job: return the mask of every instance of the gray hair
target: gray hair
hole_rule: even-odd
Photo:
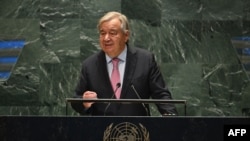
[[[127,17],[124,15],[118,12],[112,11],[113,12],[109,12],[104,15],[99,21],[97,26],[98,30],[100,29],[100,25],[104,22],[110,21],[111,20],[117,18],[120,20],[121,24],[121,28],[125,34],[126,29],[127,30],[129,30],[129,26]]]

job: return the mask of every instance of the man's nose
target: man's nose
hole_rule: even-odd
[[[107,34],[105,34],[104,39],[106,41],[110,40],[110,36],[107,32]]]

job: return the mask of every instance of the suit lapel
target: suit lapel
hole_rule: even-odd
[[[130,89],[131,85],[132,81],[131,83],[133,77],[136,66],[136,65],[137,60],[136,53],[135,49],[128,47],[126,61],[125,71],[124,75],[123,86],[121,94],[121,98],[126,98],[126,96],[128,93],[128,89]]]
[[[137,59],[136,54],[136,50],[133,48],[128,47],[127,52],[126,63],[124,77],[122,89],[121,94],[121,99],[124,98],[126,98],[127,93],[128,95],[128,90],[129,90],[131,86],[134,73],[136,67]],[[111,97],[113,93],[112,85],[111,85],[107,69],[106,59],[105,57],[105,53],[101,51],[99,55],[98,56],[98,60],[97,64],[99,72],[100,76],[99,74],[100,79],[99,79],[104,85],[101,86],[108,86],[108,90],[106,87],[102,89],[106,91],[103,93],[107,93],[107,98]]]
[[[107,64],[105,56],[105,53],[102,51],[101,51],[98,56],[98,60],[97,64],[98,68],[99,75],[98,73],[99,79],[102,83],[100,84],[103,84],[99,87],[101,87],[104,94],[106,98],[111,98],[113,94],[113,92],[112,85],[111,85],[107,69]]]

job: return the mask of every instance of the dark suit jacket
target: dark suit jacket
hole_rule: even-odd
[[[121,99],[139,99],[135,92],[131,86],[132,84],[142,99],[147,99],[151,98],[156,99],[172,99],[171,93],[170,93],[165,84],[161,73],[159,69],[152,53],[143,49],[134,47],[128,47],[127,52],[126,64],[125,69],[123,84],[121,94]],[[109,77],[106,63],[105,54],[102,50],[96,54],[92,55],[83,62],[80,76],[80,80],[77,86],[75,91],[76,97],[82,97],[82,95],[86,90],[95,91],[97,94],[98,98],[114,98],[114,94]],[[149,105],[145,103],[147,110],[145,108],[142,104],[129,104],[113,103],[109,105],[109,107],[107,103],[94,103],[89,110],[85,110],[82,104],[71,103],[73,109],[81,114],[85,114],[88,113],[92,115],[127,116],[145,116],[149,115]],[[177,114],[176,107],[172,104],[160,104],[156,106],[161,114]]]

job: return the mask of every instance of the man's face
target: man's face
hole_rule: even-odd
[[[124,33],[121,28],[121,23],[118,18],[117,20],[116,18],[109,21],[103,22],[100,26],[99,33],[100,31],[100,38],[99,36],[100,45],[103,51],[109,55],[111,58],[116,57],[122,52],[129,37],[129,32],[127,31]]]

